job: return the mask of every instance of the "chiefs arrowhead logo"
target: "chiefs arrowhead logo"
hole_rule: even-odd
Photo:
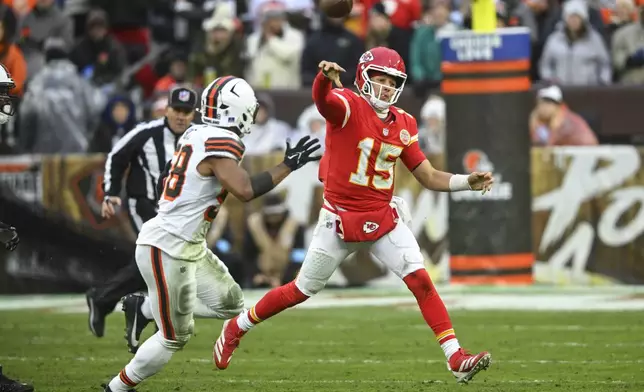
[[[363,230],[366,234],[370,234],[378,230],[379,226],[377,223],[372,222],[368,221],[369,222],[365,222],[363,226]]]

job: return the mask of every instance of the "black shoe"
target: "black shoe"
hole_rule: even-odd
[[[113,392],[109,386],[108,384],[102,384],[101,386],[104,388],[103,391],[104,392]],[[133,389],[129,389],[128,392],[135,392],[137,391]]]
[[[95,289],[90,289],[86,294],[86,301],[89,309],[89,313],[88,322],[89,328],[93,335],[100,338],[104,336],[105,322],[105,318],[107,314],[96,304],[95,295]]]
[[[151,321],[144,316],[141,310],[145,297],[143,294],[135,293],[137,294],[130,294],[124,297],[122,305],[122,309],[125,314],[126,326],[125,330],[126,334],[124,336],[128,346],[129,352],[135,354],[140,345],[140,337],[143,330]]]
[[[2,368],[0,365],[0,392],[33,392],[34,390],[33,386],[26,384],[10,379],[2,374]]]

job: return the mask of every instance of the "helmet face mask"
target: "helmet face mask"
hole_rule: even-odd
[[[377,47],[366,52],[361,56],[357,71],[355,84],[361,94],[368,99],[371,105],[378,110],[385,110],[397,102],[404,87],[407,77],[403,60],[397,52],[391,49],[382,47]],[[389,83],[391,79],[395,83]]]
[[[217,79],[207,86],[202,95],[200,111],[202,115],[202,120],[205,124],[225,128],[235,128],[239,133],[240,137],[250,133],[252,126],[255,122],[259,108],[259,104],[251,87],[247,82],[242,79],[230,76],[226,76]]]

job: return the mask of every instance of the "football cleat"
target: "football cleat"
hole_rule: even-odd
[[[103,337],[104,333],[105,325],[105,320],[107,313],[102,310],[101,307],[96,304],[95,295],[95,289],[90,289],[86,294],[86,301],[89,309],[89,313],[88,322],[89,328],[93,335],[97,337]]]
[[[126,328],[125,329],[125,338],[130,353],[135,354],[140,344],[140,339],[142,331],[151,321],[144,316],[141,310],[145,297],[143,294],[136,293],[125,296],[122,303],[122,309],[125,315]]]
[[[482,352],[476,355],[472,355],[461,348],[460,350],[451,356],[447,363],[448,368],[456,378],[458,383],[467,383],[478,373],[482,370],[487,370],[491,363],[491,354],[487,352]]]
[[[215,343],[213,349],[213,361],[216,367],[221,370],[225,370],[229,364],[232,356],[239,344],[241,339],[246,332],[240,329],[237,324],[237,316],[234,318],[224,322],[220,336]]]
[[[103,390],[103,392],[113,392],[111,388],[110,389],[109,384],[103,384],[101,385],[104,389]],[[134,389],[129,389],[128,392],[136,392],[136,390]]]
[[[33,386],[13,380],[7,377],[2,374],[2,368],[0,365],[0,392],[33,392],[34,390]]]

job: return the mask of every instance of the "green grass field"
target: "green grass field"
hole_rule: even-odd
[[[196,335],[162,372],[140,386],[138,391],[398,391],[581,391],[586,392],[644,391],[644,318],[640,312],[589,312],[567,313],[537,312],[451,312],[460,343],[473,351],[488,349],[493,355],[493,363],[489,370],[481,373],[467,386],[457,385],[446,367],[442,353],[414,306],[292,310],[257,327],[244,338],[227,371],[214,371],[211,361],[212,343],[220,332],[221,321],[196,319]],[[9,375],[33,382],[38,392],[101,391],[100,384],[115,375],[130,358],[123,339],[123,317],[118,313],[110,316],[105,338],[96,339],[87,331],[85,315],[65,314],[34,310],[0,312],[0,361]]]

